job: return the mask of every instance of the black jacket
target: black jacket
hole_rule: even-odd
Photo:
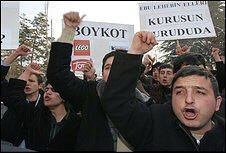
[[[5,66],[1,65],[1,102],[4,102],[6,97],[7,97],[7,92],[8,90],[7,91],[8,82],[5,77],[6,77],[7,74],[10,68],[10,66]]]
[[[72,50],[72,44],[56,42],[53,42],[51,46],[50,58],[47,70],[47,79],[58,93],[59,92],[62,97],[73,105],[77,112],[81,111],[82,117],[81,125],[78,137],[77,144],[78,150],[89,150],[96,151],[98,150],[113,151],[113,140],[109,125],[108,124],[108,120],[102,108],[102,105],[99,98],[96,88],[98,82],[90,81],[86,81],[82,80],[75,76],[73,72],[70,71],[70,65]]]
[[[171,99],[171,95],[170,93],[171,91],[169,87],[161,85],[159,81],[153,80],[155,79],[151,76],[147,76],[144,74],[143,73],[140,77],[140,79],[145,90],[150,96],[151,97],[154,99],[155,103],[157,103],[162,104],[167,102]]]
[[[223,61],[218,61],[220,62],[216,62],[216,72],[217,70],[216,74],[216,78],[218,82],[220,92],[222,92],[223,89],[225,89],[225,63],[224,65]]]
[[[60,151],[69,150],[75,150],[75,144],[80,123],[80,117],[76,116],[75,112],[69,106],[67,111],[68,113],[64,119],[59,123],[63,124],[61,128],[57,134],[50,140],[50,133],[52,128],[54,128],[52,122],[53,117],[51,113],[47,107],[38,107],[36,108],[31,104],[26,101],[26,96],[24,90],[26,83],[25,81],[17,79],[9,79],[9,90],[10,88],[9,97],[6,103],[9,108],[14,110],[14,112],[17,116],[18,121],[23,124],[24,132],[24,136],[26,148],[39,151],[54,150]],[[17,130],[16,128],[15,126],[15,130]]]
[[[15,146],[19,146],[19,145],[22,141],[24,138],[24,129],[23,124],[17,117],[17,115],[14,110],[10,107],[8,108],[7,106],[7,111],[4,113],[2,118],[1,119],[1,140],[2,140],[10,142]],[[9,96],[8,94],[9,94],[8,84],[9,84],[8,80],[5,78],[9,70],[10,66],[5,66],[1,65],[1,100],[4,104],[6,107],[7,105],[6,101]],[[42,97],[39,102],[39,104],[42,104]]]
[[[170,103],[160,104],[154,104],[148,107],[141,103],[137,102],[136,98],[134,98],[134,90],[136,86],[136,82],[141,72],[140,68],[142,56],[122,53],[118,52],[115,56],[111,70],[102,99],[104,108],[109,117],[125,139],[134,147],[134,150],[150,150],[161,151],[165,150],[170,151],[221,151],[225,150],[225,123],[223,119],[217,116],[213,118],[215,125],[213,129],[207,132],[201,140],[200,146],[198,145],[188,129],[181,124],[174,114]]]

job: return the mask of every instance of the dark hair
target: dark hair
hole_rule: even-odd
[[[163,69],[168,68],[173,70],[173,65],[168,63],[164,63],[160,65],[159,68],[159,73],[161,69]]]
[[[152,69],[157,68],[163,63],[160,62],[155,62],[157,63],[153,64]]]
[[[107,53],[104,57],[102,61],[102,71],[103,71],[105,63],[108,58],[113,56],[114,57],[116,53],[116,51],[112,51],[112,52]]]
[[[153,64],[152,69],[145,74],[150,75],[152,76],[153,74],[154,69],[158,68],[156,69],[160,68],[158,67],[163,63],[159,62],[155,62],[157,63]]]
[[[206,62],[204,56],[202,54],[191,52],[187,52],[183,54],[176,57],[173,62],[173,72],[176,73],[182,66],[187,65],[195,65],[200,66],[198,65],[203,65],[204,68],[206,68]]]
[[[193,75],[199,76],[203,76],[207,79],[210,79],[211,84],[214,92],[215,98],[219,96],[220,96],[219,88],[218,87],[218,83],[216,79],[212,73],[208,70],[204,68],[198,66],[190,65],[188,66],[186,66],[180,69],[175,75],[172,81],[171,87],[171,91],[173,91],[173,87],[175,82],[176,82],[178,78],[185,77]]]

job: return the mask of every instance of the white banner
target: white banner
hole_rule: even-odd
[[[185,39],[194,38],[211,37],[215,37],[216,35],[213,23],[211,18],[207,1],[155,1],[153,2],[143,3],[139,3],[140,23],[141,31],[152,31],[155,35],[157,40],[168,40]]]
[[[12,49],[16,49],[19,45],[19,30],[20,26],[19,21],[19,1],[1,1],[1,49],[7,49],[5,50]]]
[[[76,30],[75,35],[74,46],[72,55],[71,60],[71,69],[75,74],[75,75],[79,76],[83,75],[81,69],[87,61],[88,60],[92,59],[93,60],[96,71],[97,76],[100,77],[102,74],[102,60],[105,55],[106,54],[116,49],[124,49],[128,50],[129,47],[132,41],[132,40],[134,33],[134,27],[133,25],[123,24],[109,23],[99,22],[83,21]]]

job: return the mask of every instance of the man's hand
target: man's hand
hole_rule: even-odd
[[[65,25],[65,27],[73,29],[75,29],[80,23],[85,16],[84,14],[80,19],[80,17],[78,12],[69,12],[65,14],[64,13],[63,17]]]
[[[30,71],[31,75],[32,74],[42,75],[44,73],[40,71],[41,67],[39,64],[35,63],[30,63],[26,68],[25,72],[26,70]]]
[[[95,71],[96,73],[94,66],[94,64],[91,58],[84,66],[82,69],[82,71],[87,78],[87,79],[91,79],[95,78]]]
[[[221,59],[219,55],[219,48],[212,48],[212,55],[215,61],[216,62],[221,61]]]
[[[30,63],[26,68],[24,72],[20,75],[18,79],[26,81],[28,81],[29,78],[31,74],[35,74],[40,75],[44,74],[44,73],[40,71],[41,67],[39,64],[35,63]]]
[[[151,50],[154,46],[158,44],[153,33],[145,31],[141,31],[143,32],[138,32],[134,35],[132,43],[128,51],[128,53],[133,54],[144,54]]]
[[[155,57],[151,57],[151,55],[149,55],[148,53],[144,55],[142,61],[142,63],[145,67],[144,74],[145,74],[152,69],[152,66],[155,60]]]
[[[183,54],[190,51],[190,50],[192,46],[188,46],[186,45],[182,47],[179,45],[177,45],[176,48],[176,54],[179,55]]]
[[[31,50],[26,46],[22,44],[21,46],[20,46],[11,54],[4,60],[4,63],[9,65],[13,63],[19,56],[25,56],[31,53]]]
[[[15,52],[18,56],[25,56],[31,53],[31,50],[25,45],[23,44],[17,48]]]

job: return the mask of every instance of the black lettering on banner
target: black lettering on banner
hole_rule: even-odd
[[[1,44],[2,42],[2,41],[5,37],[5,35],[3,34],[1,34]]]
[[[112,29],[110,32],[111,36],[115,38],[117,38],[119,35],[119,31],[116,29]],[[116,34],[114,37],[114,30]]]
[[[85,27],[77,27],[75,30],[75,34],[76,36],[81,35],[88,36],[92,35],[98,37],[96,36],[104,37],[121,38],[125,38],[126,36],[127,30],[121,29],[112,28],[114,29],[107,28],[93,27],[83,26]]]
[[[196,14],[186,15],[182,14],[182,15],[167,16],[163,17],[153,18],[148,19],[148,24],[151,25],[149,26],[154,25],[169,24],[174,23],[191,22],[197,22],[205,20],[203,19],[203,15],[201,14]]]
[[[81,29],[82,34],[85,36],[89,36],[91,32],[90,28],[85,26]],[[87,34],[85,34],[85,30],[86,32],[87,31]],[[86,29],[87,29],[87,30],[86,30]]]
[[[121,32],[122,30],[122,38],[125,38],[125,33],[123,33],[128,31],[126,30],[120,29]]]
[[[208,34],[212,32],[207,28],[209,27],[200,28],[202,27],[195,27],[193,28],[177,29],[164,30],[158,31],[153,31],[153,33],[156,37],[160,37],[175,36],[191,35],[207,34],[206,33]]]
[[[97,36],[97,32],[98,32],[100,28],[98,26],[98,29],[96,31],[94,27],[91,27],[94,32],[94,36]]]
[[[75,32],[78,32],[74,35],[78,36],[76,35],[80,35],[80,27],[77,27],[75,30]]]
[[[102,36],[104,36],[104,33],[107,37],[111,37],[107,34],[107,32],[109,29],[108,27],[105,31],[104,28],[101,28],[102,32]]]

